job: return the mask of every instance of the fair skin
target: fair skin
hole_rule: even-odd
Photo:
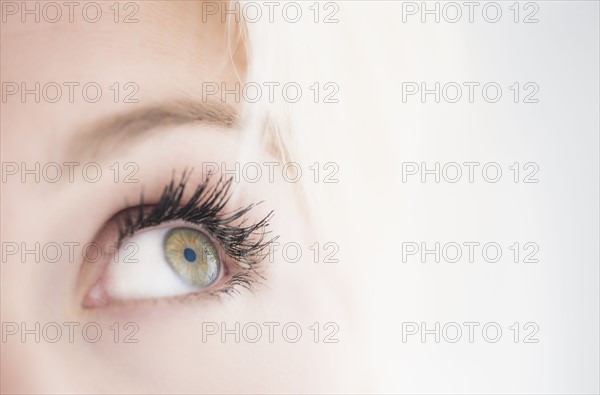
[[[104,89],[101,101],[88,103],[76,95],[74,102],[21,101],[12,97],[2,104],[2,161],[28,164],[56,162],[98,163],[106,174],[98,184],[84,181],[76,171],[76,182],[36,183],[31,176],[24,184],[17,176],[2,184],[2,241],[28,244],[98,243],[107,248],[119,235],[113,218],[120,212],[138,204],[142,190],[145,202],[156,203],[166,185],[188,168],[201,169],[202,162],[235,163],[245,129],[238,116],[242,103],[231,102],[214,112],[202,110],[198,92],[203,81],[234,82],[245,76],[248,61],[244,45],[238,43],[230,57],[227,25],[214,19],[202,24],[198,20],[200,2],[143,3],[134,25],[116,24],[109,17],[94,25],[81,21],[52,24],[22,23],[16,18],[2,24],[2,82],[96,82]],[[101,340],[94,344],[77,337],[74,342],[20,341],[18,336],[2,344],[2,393],[163,393],[308,392],[355,391],[363,386],[361,359],[351,345],[352,327],[340,325],[337,344],[314,343],[309,327],[315,322],[352,322],[352,306],[343,302],[351,288],[333,272],[311,262],[310,254],[294,265],[276,260],[260,267],[264,278],[254,293],[241,289],[238,295],[214,297],[205,292],[184,302],[181,298],[137,298],[149,300],[119,300],[112,298],[86,303],[89,293],[107,268],[107,263],[89,264],[79,256],[71,263],[66,256],[54,263],[14,254],[2,261],[2,322],[27,323],[27,328],[50,322],[98,323],[104,332]],[[277,178],[274,182],[242,183],[236,186],[228,211],[265,201],[249,213],[249,223],[258,222],[273,210],[275,214],[268,229],[286,241],[293,240],[307,247],[311,245],[308,215],[296,205],[298,188]],[[230,329],[237,323],[297,322],[305,333],[299,343],[285,342],[277,335],[274,342],[236,343],[230,335],[224,343],[217,335],[204,342],[200,333],[205,322],[227,323]],[[139,88],[138,103],[114,103],[112,84],[123,83],[134,81]],[[116,162],[137,164],[136,183],[126,183],[113,180],[109,167]],[[121,327],[128,322],[137,324],[136,343],[115,342],[110,327],[116,321]],[[137,114],[143,120],[160,111],[176,120],[161,122],[158,127],[122,127]],[[277,150],[267,146],[252,156],[259,163],[278,160]],[[196,121],[176,113],[181,109],[175,103],[196,103]],[[183,200],[188,199],[203,177],[196,171],[191,176]]]

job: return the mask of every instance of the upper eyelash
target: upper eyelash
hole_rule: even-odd
[[[243,269],[249,269],[254,271],[254,267],[264,259],[268,252],[269,247],[278,237],[268,238],[270,232],[266,230],[273,215],[273,210],[259,221],[247,226],[243,226],[248,219],[243,217],[258,204],[252,204],[227,213],[223,212],[231,197],[232,178],[210,186],[210,176],[197,186],[193,194],[187,202],[182,205],[182,200],[190,174],[186,169],[177,183],[174,177],[164,189],[157,203],[150,206],[145,205],[143,193],[139,204],[135,209],[126,211],[122,221],[119,225],[119,235],[118,246],[125,239],[142,229],[157,226],[167,221],[181,220],[203,226],[220,243],[227,254]],[[240,223],[233,225],[232,223],[241,219]]]

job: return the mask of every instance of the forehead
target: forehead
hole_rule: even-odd
[[[9,2],[19,8],[6,9],[6,2],[1,2],[3,20],[0,37],[1,55],[0,64],[3,116],[0,120],[3,144],[2,153],[13,152],[25,135],[40,143],[19,152],[40,156],[49,152],[48,146],[62,147],[90,123],[160,101],[174,101],[182,97],[200,97],[203,82],[216,83],[237,81],[245,67],[243,51],[231,51],[229,25],[218,18],[202,18],[203,3],[199,1],[81,2],[52,2],[60,7],[62,15],[56,23],[51,22],[58,17],[56,11],[44,8],[45,2]],[[99,101],[91,103],[87,98],[97,96],[97,92],[102,93]],[[58,92],[60,99],[53,103],[44,97],[56,97]],[[77,4],[70,9],[65,4]],[[131,97],[136,103],[126,102]],[[42,98],[38,103],[36,94]]]
[[[119,3],[106,1],[96,2],[58,2],[46,3],[37,2],[2,2],[2,71],[4,80],[14,75],[53,74],[94,71],[98,68],[108,71],[142,63],[149,69],[158,62],[168,62],[176,67],[188,64],[201,65],[204,72],[210,71],[210,60],[226,57],[227,37],[226,25],[215,18],[202,21],[202,1],[152,1]],[[49,4],[57,4],[56,12],[44,7]],[[57,12],[61,12],[61,17],[57,19]]]

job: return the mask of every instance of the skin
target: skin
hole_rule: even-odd
[[[353,339],[356,329],[348,279],[311,262],[308,252],[294,265],[277,259],[261,268],[265,278],[256,293],[244,291],[231,297],[199,297],[187,300],[120,301],[93,308],[84,307],[85,297],[106,268],[106,262],[91,264],[82,258],[78,248],[72,263],[63,249],[63,256],[55,263],[19,254],[3,257],[1,273],[1,322],[26,323],[28,329],[55,321],[64,329],[59,342],[39,341],[29,334],[23,343],[17,333],[1,343],[2,393],[67,393],[306,392],[355,391],[365,388],[365,363]],[[2,162],[27,163],[31,169],[34,163],[97,162],[106,174],[98,183],[86,182],[77,170],[74,182],[35,182],[31,175],[24,183],[15,175],[2,183],[2,241],[33,244],[97,242],[104,247],[117,240],[114,215],[138,202],[142,189],[147,202],[155,201],[172,176],[190,167],[201,168],[202,162],[226,162],[233,168],[245,130],[242,120],[233,125],[223,122],[163,124],[153,130],[135,133],[130,129],[115,131],[114,117],[183,100],[199,100],[202,81],[233,83],[245,77],[248,64],[244,45],[229,41],[228,26],[216,19],[200,23],[201,2],[143,2],[135,24],[117,24],[108,16],[95,25],[78,19],[73,23],[22,23],[15,16],[2,25],[1,81],[96,82],[104,89],[101,101],[87,104],[77,89],[74,102],[36,103],[29,98],[24,104],[15,95],[1,104]],[[257,184],[239,182],[230,209],[264,200],[249,219],[257,222],[273,209],[276,214],[269,228],[284,241],[296,241],[307,249],[315,241],[306,212],[298,202],[299,188],[277,177],[273,183],[264,178]],[[250,322],[279,322],[273,343],[268,342],[265,325],[262,340],[256,343],[235,342],[230,334],[223,343],[217,334],[204,342],[200,333],[205,322],[227,323],[227,329]],[[136,81],[139,103],[114,103],[110,87],[116,82]],[[338,344],[314,343],[310,325],[320,322],[322,338],[324,322],[339,323]],[[109,165],[136,163],[138,183],[114,182]],[[297,321],[304,333],[298,344],[282,340],[281,325]],[[135,323],[137,343],[115,342],[110,327],[117,321],[121,338],[132,331],[124,328],[126,322]],[[80,328],[91,321],[102,327],[103,337],[96,343],[84,341]],[[277,160],[278,152],[267,145],[250,159],[260,162]],[[64,322],[78,322],[74,341],[69,343]],[[228,102],[222,114],[240,112],[242,103]],[[203,178],[196,172],[189,181],[193,188]],[[107,15],[111,15],[108,3],[102,3]]]

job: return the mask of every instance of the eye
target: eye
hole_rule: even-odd
[[[139,205],[116,215],[108,224],[98,238],[107,242],[112,240],[118,247],[92,278],[97,278],[83,300],[84,307],[102,307],[110,303],[184,296],[236,291],[239,286],[250,289],[257,280],[257,268],[266,255],[266,250],[275,238],[267,239],[265,230],[273,213],[271,212],[258,221],[252,221],[253,204],[233,210],[227,210],[231,181],[210,186],[208,179],[202,183],[185,199],[185,185],[188,179],[185,173],[178,185],[173,181],[167,185],[158,201],[152,205],[145,205],[142,197]]]
[[[101,304],[102,300],[93,300],[94,294],[97,298],[115,300],[144,299],[174,296],[206,290],[218,282],[226,270],[216,247],[206,234],[199,230],[175,224],[143,230],[123,241],[107,265],[101,279],[92,291],[88,304]]]

